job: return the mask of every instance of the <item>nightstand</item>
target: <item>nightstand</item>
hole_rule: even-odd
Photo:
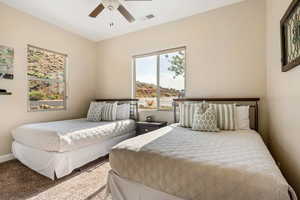
[[[137,136],[140,135],[148,133],[152,131],[154,131],[163,127],[167,126],[168,123],[166,122],[136,122],[136,134]]]

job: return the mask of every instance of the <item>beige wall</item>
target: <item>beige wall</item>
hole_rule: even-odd
[[[300,124],[298,121],[300,117],[300,66],[286,73],[281,72],[280,25],[280,20],[286,10],[291,2],[291,0],[267,0],[267,32],[266,36],[267,40],[267,85],[269,109],[270,129],[270,140],[272,152],[275,157],[281,164],[281,168],[290,183],[297,191],[298,195],[300,195],[300,161],[299,157],[300,153],[299,143],[300,139]]]
[[[96,47],[94,43],[62,30],[54,26],[50,25],[30,16],[8,7],[0,3],[0,44],[15,48],[15,62],[14,67],[15,80],[0,80],[0,88],[8,89],[14,94],[11,96],[0,96],[0,156],[5,154],[10,153],[11,142],[12,140],[10,132],[13,128],[21,124],[31,122],[46,121],[82,117],[86,112],[89,101],[95,97],[95,79],[96,55],[95,51]],[[27,79],[26,74],[27,70],[26,59],[27,49],[27,44],[30,44],[68,54],[68,66],[69,94],[68,107],[67,111],[51,112],[27,112]]]
[[[15,80],[0,80],[0,88],[5,88],[13,92],[13,96],[0,96],[0,156],[10,152],[11,139],[10,130],[23,123],[64,119],[81,117],[85,114],[90,100],[96,96],[105,98],[114,97],[131,97],[132,71],[132,63],[131,56],[179,46],[187,46],[187,97],[262,97],[261,107],[262,113],[261,128],[266,140],[267,127],[270,127],[269,135],[272,152],[277,160],[281,163],[281,167],[288,180],[300,195],[300,162],[298,158],[300,151],[298,147],[300,123],[294,123],[299,117],[300,96],[299,92],[300,78],[300,67],[286,73],[281,73],[280,52],[280,42],[279,21],[291,0],[267,0],[267,12],[265,12],[265,0],[247,0],[241,3],[229,6],[174,22],[118,37],[97,43],[91,42],[8,7],[0,3],[0,44],[15,47]],[[27,111],[26,48],[27,43],[33,45],[69,54],[68,72],[69,90],[68,111],[42,112],[31,113]],[[164,112],[142,113],[142,117],[148,114],[154,114],[158,120],[172,120],[172,113]]]
[[[132,56],[143,53],[148,53],[153,51],[187,45],[187,96],[194,97],[262,97],[262,110],[265,111],[266,81],[265,52],[265,1],[259,0],[248,0],[241,3],[219,9],[187,18],[179,21],[157,26],[152,28],[104,41],[98,43],[98,82],[97,97],[127,97],[131,96],[132,73]],[[162,112],[155,115],[160,119],[172,118],[171,113]],[[266,121],[263,115],[263,129],[266,134]]]

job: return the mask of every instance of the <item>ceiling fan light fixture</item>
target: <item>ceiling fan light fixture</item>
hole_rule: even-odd
[[[127,8],[122,5],[120,1],[121,0],[102,0],[102,1],[89,15],[90,17],[95,18],[106,8],[112,11],[118,10],[123,17],[130,23],[132,23],[136,20],[135,19],[132,15],[127,9]],[[150,0],[123,0],[126,1],[152,1]],[[151,17],[150,15],[149,20]]]
[[[117,10],[119,8],[120,4],[119,0],[102,0],[103,6],[111,11]]]

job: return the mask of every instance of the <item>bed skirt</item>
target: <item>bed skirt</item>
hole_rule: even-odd
[[[112,170],[111,169],[108,175],[107,186],[107,194],[111,194],[113,200],[152,200],[156,199],[171,200],[185,200],[165,193],[160,191],[155,190],[146,186],[136,183],[120,177]]]
[[[135,136],[135,132],[130,132],[132,133],[125,134],[121,136],[102,141],[93,145],[76,150],[68,152],[49,152],[36,149],[19,143],[14,141],[12,145],[12,151],[16,159],[18,159],[22,163],[33,170],[53,180],[56,178],[60,178],[70,174],[73,170],[78,168],[88,163],[106,155],[110,152],[112,147],[120,142]]]

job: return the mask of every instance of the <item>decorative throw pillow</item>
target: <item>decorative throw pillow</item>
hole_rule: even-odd
[[[217,113],[215,109],[211,107],[210,107],[204,111],[203,112],[203,108],[199,106],[199,107],[196,108],[194,116],[194,120],[193,123],[192,130],[198,131],[209,132],[219,132],[218,126],[217,123]]]
[[[179,112],[180,110],[179,122],[180,126],[188,128],[192,128],[194,116],[195,110],[196,107],[199,106],[201,107],[202,103],[194,104],[196,103],[183,103],[179,104]]]
[[[218,128],[222,130],[235,130],[236,128],[236,105],[234,104],[210,104],[210,107],[214,108],[217,112],[218,122]]]
[[[90,121],[101,121],[101,115],[102,109],[105,104],[104,102],[91,102],[90,105],[89,110],[87,116],[87,120]]]
[[[118,103],[117,102],[112,104],[109,103],[105,104],[102,109],[102,113],[101,115],[102,121],[115,121],[117,117],[117,105]]]
[[[125,120],[130,118],[130,104],[121,104],[123,105],[118,105],[117,108],[117,120]]]

